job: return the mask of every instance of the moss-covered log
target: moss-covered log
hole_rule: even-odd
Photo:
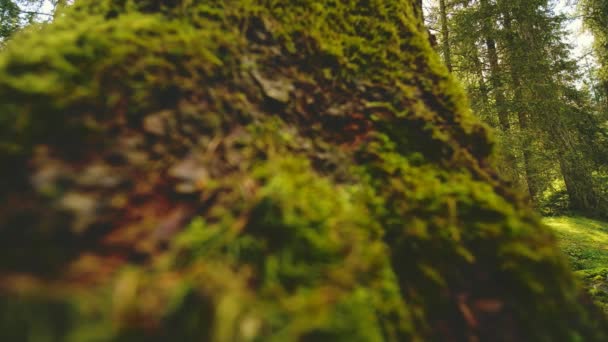
[[[235,0],[179,1],[81,0],[58,15],[54,23],[19,33],[0,55],[0,286],[0,341],[599,341],[608,339],[602,316],[586,301],[550,235],[530,209],[498,179],[490,166],[492,141],[488,131],[471,116],[465,98],[429,46],[415,0],[323,1]]]

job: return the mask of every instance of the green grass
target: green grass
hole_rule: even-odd
[[[557,217],[553,218],[547,218],[543,221],[552,228],[556,235],[561,248],[568,257],[572,266],[576,273],[582,279],[585,286],[596,302],[608,313],[608,222],[604,222],[580,217]]]

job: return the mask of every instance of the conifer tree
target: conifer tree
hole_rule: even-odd
[[[11,0],[0,0],[0,44],[14,33],[18,28],[20,24],[20,17],[19,19],[20,11],[19,6]]]
[[[608,108],[608,2],[601,0],[580,0],[580,7],[582,11],[585,22],[592,32],[595,39],[595,51],[598,59],[601,66],[599,74],[603,92],[604,105]]]
[[[499,169],[504,177],[514,182],[515,186],[521,183],[531,199],[538,204],[554,178],[562,178],[569,196],[572,209],[592,215],[601,215],[605,210],[605,199],[592,175],[600,166],[594,162],[585,145],[598,147],[598,142],[587,138],[573,117],[583,115],[589,118],[593,113],[583,113],[568,105],[569,101],[563,94],[576,92],[573,79],[564,75],[577,75],[577,67],[569,55],[568,48],[564,43],[563,18],[554,14],[550,2],[542,0],[526,1],[480,0],[463,2],[452,14],[453,50],[463,54],[464,58],[454,58],[457,77],[465,82],[473,103],[488,103],[487,93],[492,95],[492,103],[488,106],[478,106],[479,115],[499,130],[499,145],[503,157],[499,162]],[[598,121],[588,120],[594,128],[587,128],[597,132]]]

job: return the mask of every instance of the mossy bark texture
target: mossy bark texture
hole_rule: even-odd
[[[0,54],[0,282],[0,341],[600,341],[608,339],[602,316],[586,301],[550,235],[520,197],[506,188],[489,166],[493,144],[488,132],[470,113],[465,98],[430,47],[415,0],[321,1],[237,0],[179,1],[81,0],[61,13],[53,24],[33,28],[16,36]]]

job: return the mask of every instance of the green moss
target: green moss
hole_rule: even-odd
[[[584,286],[598,305],[602,308],[604,312],[608,312],[608,287],[605,285],[608,278],[608,269],[605,267],[608,262],[608,253],[605,246],[608,242],[608,224],[600,221],[579,217],[556,217],[543,220],[555,232],[559,242],[560,247],[567,256],[573,269],[575,269]]]
[[[178,94],[192,92],[192,88],[204,77],[223,67],[229,67],[217,50],[235,40],[229,33],[210,30],[195,30],[181,21],[164,19],[157,15],[146,15],[134,12],[108,21],[102,15],[92,15],[80,18],[76,26],[69,20],[59,20],[52,28],[53,33],[41,34],[33,28],[22,35],[21,41],[28,41],[26,45],[6,49],[0,62],[2,73],[0,88],[8,100],[3,102],[0,146],[15,151],[28,150],[35,143],[59,140],[69,144],[83,139],[83,132],[97,131],[103,128],[93,119],[103,119],[121,114],[131,116],[159,109],[174,107]],[[92,119],[87,122],[83,119],[83,115],[90,115]],[[27,102],[32,95],[37,99],[33,102]],[[172,60],[182,62],[175,65]]]
[[[584,299],[551,235],[517,195],[510,192],[487,165],[493,147],[489,132],[471,116],[464,96],[430,48],[410,1],[172,1],[106,1],[80,1],[52,24],[18,34],[0,57],[0,160],[15,167],[2,170],[0,196],[9,204],[0,209],[0,276],[2,280],[1,326],[20,326],[0,332],[2,339],[23,340],[36,333],[50,340],[107,340],[322,341],[535,340],[603,340],[604,321]],[[53,306],[59,303],[63,325],[47,318]],[[36,248],[20,258],[34,240]],[[37,306],[48,315],[32,315]]]

